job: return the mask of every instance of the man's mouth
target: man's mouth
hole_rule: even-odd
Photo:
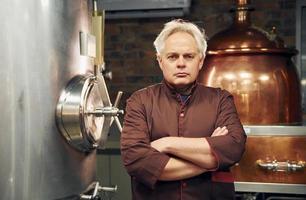
[[[179,72],[174,74],[176,75],[174,76],[179,77],[185,77],[189,75],[188,73],[184,72]]]

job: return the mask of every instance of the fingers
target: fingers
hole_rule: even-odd
[[[228,134],[228,128],[227,130],[226,126],[225,126],[221,128],[219,127],[215,129],[211,136],[213,137],[218,136],[220,136]]]
[[[221,128],[219,127],[217,127],[214,131],[211,136],[213,137],[217,135]]]

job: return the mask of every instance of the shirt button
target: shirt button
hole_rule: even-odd
[[[184,117],[184,113],[180,113],[180,117]]]

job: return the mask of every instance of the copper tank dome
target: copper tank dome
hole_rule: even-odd
[[[301,97],[300,84],[296,69],[292,61],[292,56],[297,55],[297,50],[286,48],[283,41],[278,37],[274,27],[271,32],[267,32],[257,27],[253,26],[250,20],[250,11],[253,10],[247,0],[238,0],[236,7],[232,9],[235,13],[235,18],[233,24],[227,29],[213,36],[208,42],[208,49],[204,64],[199,76],[199,81],[208,86],[215,87],[219,87],[227,90],[233,94],[238,112],[241,120],[243,124],[254,125],[299,125],[302,121]]]

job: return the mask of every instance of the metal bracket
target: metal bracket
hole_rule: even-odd
[[[276,160],[271,161],[267,161],[257,160],[256,163],[261,169],[263,169],[271,171],[284,171],[288,172],[299,171],[303,170],[305,166],[305,161],[285,161],[281,162]]]

